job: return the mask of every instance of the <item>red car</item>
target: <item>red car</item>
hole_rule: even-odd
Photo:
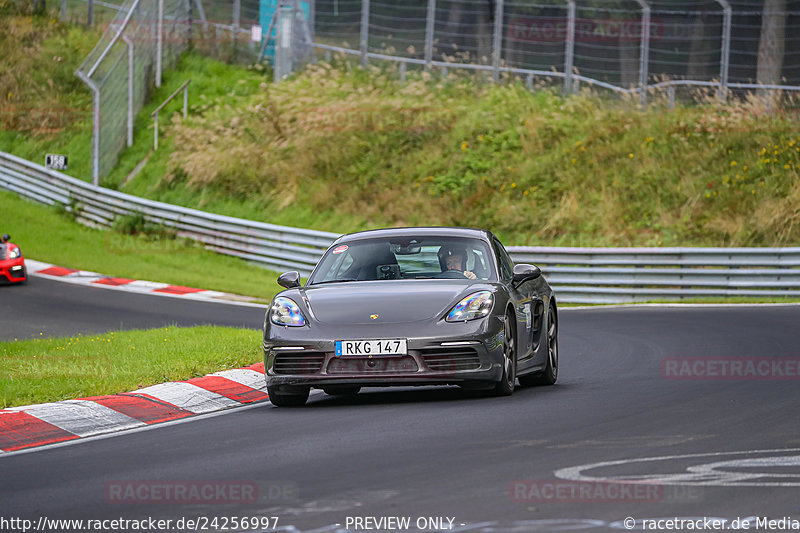
[[[0,240],[0,283],[6,281],[12,283],[23,283],[27,281],[27,275],[21,249],[15,244],[9,242],[10,238],[9,234],[3,234]]]

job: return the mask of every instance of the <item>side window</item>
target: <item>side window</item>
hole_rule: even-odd
[[[513,274],[513,263],[501,243],[496,238],[493,241],[495,252],[498,262],[501,278],[506,280],[512,278]]]

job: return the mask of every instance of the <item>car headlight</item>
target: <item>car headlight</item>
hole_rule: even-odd
[[[488,315],[491,310],[493,302],[493,294],[489,291],[480,291],[467,296],[451,309],[446,318],[446,321],[450,322],[467,321],[482,318]]]
[[[304,326],[306,321],[298,305],[291,299],[283,297],[277,297],[274,301],[270,309],[270,321],[274,324],[288,326]]]
[[[20,257],[21,255],[21,250],[19,247],[15,246],[13,247],[9,247],[8,252],[8,259],[15,259]]]

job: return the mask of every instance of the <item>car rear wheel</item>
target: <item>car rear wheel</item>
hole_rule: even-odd
[[[516,338],[513,318],[508,312],[504,319],[503,358],[503,371],[501,379],[495,386],[492,392],[496,395],[501,396],[508,396],[513,394],[516,380],[516,369],[517,365],[516,354]]]
[[[360,386],[329,386],[327,387],[323,387],[323,390],[326,394],[334,396],[352,396],[357,395],[361,388]]]
[[[520,384],[524,386],[551,385],[556,383],[558,375],[559,358],[558,351],[558,326],[557,313],[554,307],[548,313],[547,346],[547,359],[545,369],[541,372],[535,374],[519,377]]]
[[[271,403],[277,407],[292,407],[303,406],[306,402],[309,396],[310,390],[308,387],[303,388],[299,388],[295,391],[288,393],[284,390],[279,390],[275,387],[268,386],[268,396]]]

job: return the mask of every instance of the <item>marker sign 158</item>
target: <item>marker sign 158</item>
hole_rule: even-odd
[[[67,156],[55,154],[46,154],[45,163],[46,168],[54,170],[67,170]]]

